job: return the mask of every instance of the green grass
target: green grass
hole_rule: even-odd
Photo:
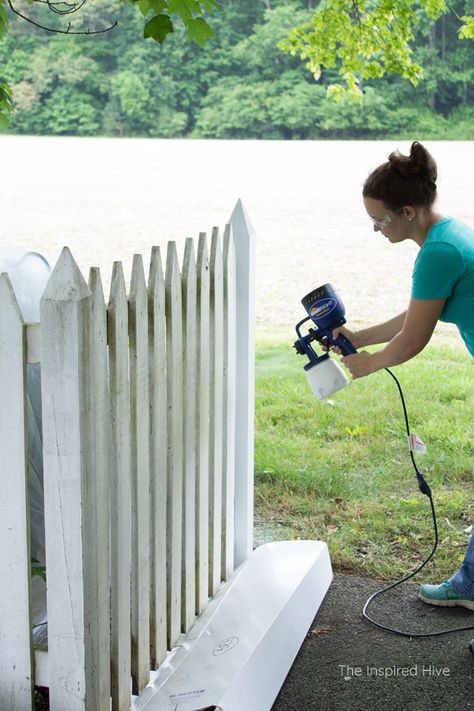
[[[327,540],[334,570],[388,579],[401,575],[415,567],[432,550],[433,530],[429,500],[419,492],[409,455],[402,409],[397,388],[392,378],[384,370],[354,382],[328,400],[318,402],[311,393],[303,370],[304,358],[295,354],[289,343],[261,343],[257,348],[256,373],[255,504],[257,518],[278,528],[278,537]],[[426,442],[428,453],[416,455],[418,465],[431,487],[437,514],[440,543],[436,557],[422,575],[424,581],[439,581],[453,573],[463,557],[470,536],[463,531],[473,522],[474,448],[473,425],[474,403],[473,361],[465,350],[436,343],[429,346],[415,359],[394,369],[404,391],[411,427]]]

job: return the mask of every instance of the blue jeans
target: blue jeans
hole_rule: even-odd
[[[457,592],[467,599],[474,599],[474,528],[470,542],[464,559],[458,572],[453,575],[450,579],[450,581]]]

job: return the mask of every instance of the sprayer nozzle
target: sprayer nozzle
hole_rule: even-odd
[[[306,350],[303,346],[299,340],[297,340],[293,345],[293,346],[298,354],[304,355],[306,351]]]

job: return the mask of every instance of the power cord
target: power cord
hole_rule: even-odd
[[[429,556],[411,573],[403,578],[372,594],[366,601],[362,611],[363,617],[370,623],[379,628],[402,636],[413,637],[426,637],[435,636],[474,629],[474,625],[447,629],[428,633],[408,632],[390,627],[382,624],[373,619],[367,612],[367,610],[373,599],[413,577],[431,560],[435,553],[438,545],[438,532],[435,509],[430,488],[417,466],[412,450],[410,450],[410,455],[417,479],[420,491],[429,498],[433,520],[435,537],[434,546]],[[407,435],[409,438],[410,434],[409,420],[402,389],[398,379],[390,369],[385,368],[397,384],[402,404],[405,420]]]

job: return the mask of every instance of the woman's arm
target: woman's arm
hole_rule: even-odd
[[[352,331],[344,326],[333,329],[333,338],[336,339],[340,333],[343,335],[358,349],[371,345],[386,343],[392,339],[402,328],[407,313],[406,311],[383,323],[358,331]],[[333,350],[340,355],[341,349],[337,347]],[[322,350],[328,350],[324,345]]]
[[[358,348],[378,344],[386,343],[392,340],[392,338],[402,330],[407,313],[405,310],[404,312],[385,322],[356,332],[355,337]]]
[[[396,334],[384,348],[375,353],[371,354],[364,352],[344,357],[342,361],[348,368],[354,378],[362,377],[382,368],[397,365],[407,361],[419,353],[429,341],[444,306],[446,299],[411,299],[401,330]]]

